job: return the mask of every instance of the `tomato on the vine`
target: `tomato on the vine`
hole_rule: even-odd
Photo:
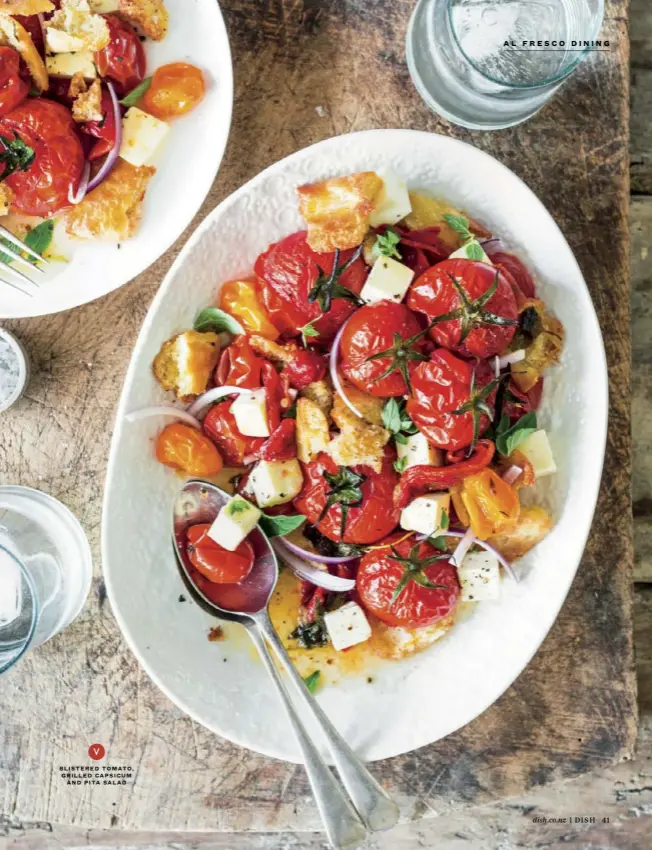
[[[20,58],[18,53],[10,47],[0,46],[0,116],[8,114],[28,97],[29,85],[19,75]]]
[[[178,62],[159,67],[153,74],[151,84],[144,96],[143,101],[144,108],[147,112],[164,121],[187,113],[200,103],[205,94],[205,82],[203,73],[199,68],[184,62]]]
[[[387,300],[362,307],[349,319],[341,339],[341,369],[346,378],[359,389],[372,395],[384,397],[405,395],[408,391],[406,379],[416,366],[416,362],[426,359],[422,352],[425,342],[425,334],[415,314],[402,304]]]
[[[201,476],[209,476],[216,475],[223,467],[222,457],[215,446],[208,437],[193,427],[180,422],[176,422],[167,426],[159,435],[156,442],[156,456],[159,461],[164,464],[192,475]]]
[[[490,365],[483,360],[476,364],[460,359],[447,349],[438,349],[432,353],[429,360],[418,364],[412,374],[412,392],[407,402],[406,411],[417,427],[432,444],[440,448],[453,450],[467,446],[479,438],[490,424],[492,411],[488,406],[493,400],[497,382],[492,380],[493,374]]]
[[[309,523],[315,525],[320,532],[331,540],[359,544],[372,543],[389,534],[398,524],[400,513],[395,507],[392,500],[394,488],[399,478],[393,467],[395,452],[386,446],[381,471],[377,473],[367,466],[338,467],[328,455],[322,455],[315,461],[304,465],[304,486],[293,503],[298,512],[305,515]]]
[[[198,524],[188,528],[186,534],[186,552],[191,563],[195,568],[199,572],[210,581],[217,584],[227,584],[238,583],[244,580],[252,570],[255,558],[253,546],[244,539],[234,551],[227,550],[207,535],[211,524]]]
[[[448,259],[427,270],[411,284],[406,303],[413,310],[424,313],[429,321],[437,320],[429,332],[437,344],[468,357],[486,358],[504,351],[513,338],[517,325],[518,311],[514,294],[507,278],[499,269],[482,262],[463,259]]]
[[[246,457],[258,451],[265,442],[265,438],[247,437],[239,431],[234,415],[229,411],[233,401],[228,399],[213,406],[203,420],[204,433],[213,441],[218,448],[227,466],[240,467],[244,465]]]
[[[120,94],[127,94],[144,80],[146,65],[146,59],[143,46],[135,30],[125,21],[112,14],[104,16],[109,28],[110,40],[107,46],[95,53],[95,63],[100,76],[110,78],[115,84]]]
[[[431,625],[450,615],[456,607],[460,594],[460,588],[456,569],[449,564],[448,556],[425,541],[418,544],[413,536],[406,539],[398,532],[385,540],[383,546],[374,548],[363,556],[357,574],[356,587],[363,605],[380,620],[391,626],[413,629]]]
[[[307,245],[305,231],[299,231],[273,244],[255,261],[255,272],[262,282],[262,297],[273,324],[288,335],[297,336],[306,325],[311,325],[317,334],[313,339],[317,342],[326,342],[332,339],[353,310],[367,275],[367,268],[360,257],[354,258],[355,252],[351,250],[342,251],[338,258],[336,253],[318,254]],[[337,259],[337,278],[329,284],[328,280],[332,274]],[[351,297],[342,297],[338,292],[338,286],[347,290]]]
[[[32,215],[48,216],[70,203],[68,194],[77,190],[84,165],[84,155],[70,111],[60,104],[44,98],[30,98],[0,119],[0,137],[8,141],[2,143],[5,150],[0,153],[5,168],[0,176],[13,191],[15,196],[13,204],[24,213]]]

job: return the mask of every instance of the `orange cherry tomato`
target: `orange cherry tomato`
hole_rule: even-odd
[[[195,568],[211,582],[219,584],[227,584],[238,583],[244,580],[252,570],[255,558],[253,546],[246,539],[233,551],[227,550],[209,537],[207,533],[210,528],[210,524],[199,524],[188,528],[186,550],[190,561]]]
[[[216,475],[223,467],[222,457],[215,446],[208,437],[191,426],[176,422],[166,427],[159,435],[156,442],[156,457],[161,463],[195,476],[209,476]]]
[[[186,63],[180,62],[166,65],[159,68],[154,73],[151,85],[144,96],[143,103],[145,110],[159,119],[165,120],[185,114],[190,111],[201,102],[205,94],[205,81],[202,71],[196,67]]]
[[[275,341],[280,333],[271,322],[268,315],[259,298],[257,285],[255,281],[247,280],[234,280],[224,283],[220,291],[219,305],[222,310],[239,320],[245,331],[258,334]]]
[[[486,468],[481,471],[464,479],[459,485],[451,490],[455,510],[459,519],[466,525],[470,525],[476,537],[483,540],[514,527],[518,519],[520,511],[520,502],[515,487],[506,482],[492,469]]]

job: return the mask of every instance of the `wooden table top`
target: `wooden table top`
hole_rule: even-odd
[[[193,227],[222,199],[264,167],[303,146],[335,134],[377,127],[407,127],[452,135],[477,145],[508,165],[535,190],[566,234],[586,277],[603,329],[610,376],[610,426],[603,482],[594,524],[583,562],[563,610],[535,659],[497,704],[470,725],[441,742],[374,767],[411,819],[454,807],[517,794],[544,783],[586,772],[631,754],[636,732],[636,701],[631,633],[630,374],[628,262],[628,55],[626,0],[608,0],[604,33],[612,50],[592,55],[548,105],[526,125],[496,133],[475,133],[455,128],[428,112],[413,88],[404,63],[403,38],[413,3],[406,0],[333,0],[295,4],[257,0],[223,0],[235,62],[236,101],[231,138],[221,172]],[[308,830],[320,826],[302,770],[248,752],[215,737],[172,706],[138,666],[122,638],[107,603],[99,562],[99,530],[103,483],[114,412],[130,353],[149,302],[190,228],[173,249],[133,283],[99,301],[58,316],[9,323],[30,350],[34,374],[23,403],[0,419],[0,482],[35,486],[65,501],[83,522],[94,550],[96,575],[87,605],[77,623],[4,675],[0,692],[0,813],[33,821],[145,829]],[[127,794],[122,788],[68,787],[58,774],[59,765],[86,764],[89,744],[103,742],[114,763],[131,763],[135,778]]]

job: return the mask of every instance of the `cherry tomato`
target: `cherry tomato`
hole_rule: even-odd
[[[178,62],[159,67],[154,73],[151,84],[144,96],[143,102],[144,110],[162,120],[167,120],[187,113],[200,103],[205,94],[205,83],[204,76],[201,70],[194,66],[183,62]]]
[[[31,215],[48,216],[65,206],[69,205],[69,192],[78,188],[84,164],[84,156],[81,144],[77,136],[70,111],[60,104],[43,98],[30,98],[0,120],[0,136],[13,140],[18,139],[34,151],[34,159],[25,170],[18,168],[4,179],[15,195],[14,205],[23,212]]]
[[[398,477],[393,467],[395,455],[392,449],[386,446],[381,472],[377,473],[367,466],[354,466],[350,468],[355,478],[362,475],[363,479],[358,485],[361,495],[360,503],[354,506],[347,506],[344,536],[342,538],[342,504],[336,503],[329,508],[322,520],[318,522],[326,506],[328,495],[334,486],[325,478],[325,474],[340,475],[349,468],[336,466],[328,456],[322,455],[319,459],[304,466],[304,486],[293,504],[298,512],[305,515],[309,523],[316,524],[319,531],[331,540],[362,544],[375,542],[390,533],[398,524],[400,513],[393,503],[392,496]],[[348,498],[349,503],[356,500]]]
[[[486,358],[501,352],[509,345],[515,333],[518,314],[516,301],[509,282],[500,270],[482,262],[463,259],[447,260],[439,263],[424,273],[411,284],[406,303],[412,309],[424,313],[429,320],[458,310],[465,315],[435,324],[429,334],[437,344],[468,357]],[[482,297],[495,286],[495,291],[486,303],[482,303]],[[465,300],[461,294],[459,288],[465,293]],[[468,333],[464,337],[464,324]]]
[[[101,50],[95,53],[95,63],[101,77],[108,77],[114,82],[119,93],[125,95],[142,82],[145,76],[146,64],[145,52],[136,31],[126,22],[114,15],[109,14],[104,16],[109,28],[110,36],[109,44]]]
[[[333,271],[335,253],[320,254],[311,250],[307,244],[305,231],[300,231],[273,244],[256,260],[255,271],[263,283],[262,297],[273,324],[288,335],[295,337],[306,324],[314,322],[314,328],[319,334],[313,341],[322,342],[330,341],[355,308],[353,301],[339,297],[333,298],[329,312],[323,313],[318,301],[310,302],[308,297],[320,274],[320,268],[327,275]],[[367,275],[366,267],[362,259],[358,257],[348,269],[339,275],[338,282],[356,295],[360,293]],[[338,268],[342,267],[354,255],[352,249],[340,253]]]
[[[222,457],[210,439],[195,428],[185,424],[176,422],[167,426],[159,435],[156,442],[156,457],[161,463],[194,476],[209,476],[216,475],[223,467]]]
[[[257,280],[233,280],[222,284],[219,295],[219,307],[237,319],[247,332],[258,334],[272,340],[277,340],[279,332],[270,321],[269,317],[260,300]]]
[[[88,156],[91,161],[99,158],[109,153],[115,145],[116,135],[115,116],[111,97],[108,91],[103,87],[102,91],[101,106],[101,110],[103,117],[100,121],[93,121],[85,122],[80,125],[82,132],[86,133],[98,139]]]
[[[321,380],[325,376],[327,369],[327,365],[324,356],[315,351],[302,349],[298,349],[288,364],[283,367],[282,374],[287,376],[290,385],[296,389],[303,389],[313,382]]]
[[[1,46],[0,51],[0,117],[7,114],[25,100],[29,92],[29,86],[19,75],[20,56],[13,48]]]
[[[199,524],[188,528],[186,550],[189,560],[196,569],[211,582],[218,584],[227,584],[238,583],[244,580],[252,570],[255,558],[253,548],[247,540],[242,541],[234,551],[227,550],[209,537],[207,533],[210,528],[210,524]]]
[[[518,286],[522,294],[527,298],[535,298],[535,289],[534,282],[530,273],[518,257],[513,254],[499,250],[493,250],[490,242],[485,245],[485,251],[493,263],[503,271],[507,271],[512,277]]]
[[[238,336],[222,353],[216,371],[216,382],[223,386],[236,386],[251,389],[259,388],[261,384],[261,369],[266,361],[256,355],[245,336]]]
[[[460,595],[460,589],[456,569],[446,560],[433,560],[442,556],[442,552],[425,542],[417,544],[414,537],[401,540],[401,534],[396,534],[384,541],[388,545],[368,551],[361,560],[356,579],[356,587],[363,605],[379,619],[391,626],[413,629],[431,625],[450,615],[456,606]],[[423,585],[428,583],[439,586],[434,588]]]
[[[263,438],[255,438],[242,435],[237,426],[235,418],[230,410],[233,401],[228,399],[215,404],[203,420],[204,433],[216,444],[227,466],[238,467],[244,466],[244,458],[258,451],[267,440]]]
[[[402,304],[389,301],[382,301],[361,308],[349,319],[341,340],[341,369],[347,379],[359,389],[372,395],[386,397],[403,395],[409,391],[403,374],[412,372],[423,348],[425,334],[421,334],[422,328],[415,314]],[[383,352],[387,352],[387,356],[380,359],[368,359]],[[398,344],[397,334],[405,344]]]
[[[492,404],[494,393],[490,393],[485,399],[476,397],[492,379],[491,367],[485,362],[480,362],[476,367],[470,362],[462,360],[446,349],[438,349],[431,354],[430,360],[418,364],[412,374],[412,393],[407,402],[406,411],[416,425],[432,444],[440,448],[453,450],[470,445],[474,436],[474,417],[478,422],[476,437],[481,435],[489,425],[491,419],[479,408],[458,412],[471,401],[471,387],[475,367],[475,380],[474,396],[477,401]]]

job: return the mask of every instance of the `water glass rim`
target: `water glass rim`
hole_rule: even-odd
[[[561,81],[571,73],[585,57],[589,51],[589,47],[583,48],[573,60],[559,73],[536,83],[514,83],[493,76],[485,71],[467,54],[458,38],[453,22],[452,9],[454,5],[459,5],[460,0],[446,0],[447,8],[447,18],[455,44],[469,64],[480,74],[489,81],[507,88],[516,89],[525,89],[530,90],[544,87]],[[595,31],[591,33],[589,41],[595,40],[602,26],[604,19],[604,10],[605,0],[596,0],[597,8]]]
[[[25,638],[22,646],[17,654],[4,664],[0,663],[0,675],[12,668],[23,656],[32,642],[38,621],[38,600],[34,583],[25,566],[15,553],[0,544],[0,549],[10,557],[17,565],[25,582],[29,588],[33,600],[32,619],[28,635]]]

